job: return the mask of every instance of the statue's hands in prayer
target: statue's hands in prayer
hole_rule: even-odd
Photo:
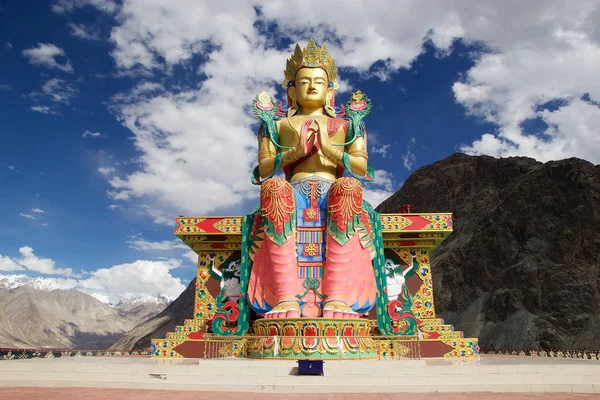
[[[331,140],[326,129],[320,129],[320,126],[317,135],[317,137],[318,143],[323,155],[324,155],[329,158],[333,153],[333,148]]]
[[[291,150],[293,157],[293,161],[299,160],[304,157],[311,152],[313,145],[312,141],[307,141],[305,135],[300,135],[299,139],[297,143]]]
[[[316,120],[308,119],[303,123],[302,127],[297,144],[291,149],[292,160],[296,161],[310,154],[315,146],[319,149],[320,147],[320,142],[318,138],[320,128]]]

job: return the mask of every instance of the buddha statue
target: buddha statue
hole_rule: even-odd
[[[262,121],[258,134],[258,167],[254,170],[253,182],[260,185],[260,204],[251,215],[247,251],[249,260],[247,294],[248,305],[257,313],[266,318],[322,317],[351,319],[363,316],[375,305],[378,291],[374,273],[373,260],[376,256],[377,238],[373,228],[375,213],[367,202],[363,201],[361,180],[374,180],[372,169],[368,166],[367,135],[362,120],[371,109],[369,98],[360,91],[353,93],[351,101],[337,113],[334,107],[335,91],[338,87],[336,66],[325,45],[319,48],[311,38],[305,50],[298,45],[287,63],[283,85],[287,92],[288,107],[278,106],[266,92],[260,92],[253,103],[253,111]],[[273,176],[282,169],[286,178]]]

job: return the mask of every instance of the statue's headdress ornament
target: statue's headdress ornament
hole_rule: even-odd
[[[299,69],[304,67],[315,68],[322,68],[327,72],[330,83],[334,89],[338,89],[339,85],[337,81],[337,68],[334,59],[331,57],[325,44],[320,48],[316,45],[315,41],[311,38],[308,43],[307,47],[303,49],[297,44],[294,52],[291,58],[287,60],[287,64],[284,73],[285,78],[281,86],[286,89],[293,84],[296,74]]]

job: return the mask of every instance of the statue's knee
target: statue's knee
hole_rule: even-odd
[[[343,193],[362,196],[362,186],[359,180],[355,178],[351,177],[343,177],[335,180],[330,189],[330,191],[334,190],[334,193]]]
[[[275,200],[282,205],[287,205],[294,204],[294,199],[293,190],[291,184],[282,178],[271,178],[262,183],[261,187],[260,200],[261,206],[265,205],[265,203],[269,203],[269,204]]]
[[[289,182],[282,178],[275,177],[267,180],[262,183],[261,188],[261,193],[267,191],[267,192],[278,191],[282,190],[288,186],[291,190],[291,186]]]
[[[328,198],[328,209],[330,214],[334,214],[340,212],[356,214],[361,212],[362,208],[362,185],[357,179],[350,177],[344,177],[336,180],[332,185],[329,191]]]

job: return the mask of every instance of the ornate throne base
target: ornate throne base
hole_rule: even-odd
[[[370,319],[326,319],[296,318],[294,319],[261,319],[254,322],[253,327],[255,337],[248,340],[246,344],[247,355],[251,358],[304,359],[329,359],[333,358],[358,359],[378,358],[378,351],[375,342],[370,334],[371,326]]]
[[[297,359],[302,358],[342,358],[349,359],[406,357],[470,357],[479,355],[478,339],[474,338],[464,338],[463,332],[457,331],[435,315],[430,259],[430,252],[442,242],[452,231],[452,215],[448,213],[432,214],[381,214],[384,248],[387,255],[402,264],[402,269],[406,271],[411,261],[410,251],[417,254],[418,265],[406,278],[405,284],[413,300],[412,312],[419,320],[419,338],[402,336],[393,338],[378,336],[376,321],[364,319],[351,320],[298,318],[294,319],[260,319],[253,322],[249,334],[237,341],[235,336],[223,337],[228,344],[218,348],[217,355],[213,354],[219,338],[206,333],[207,323],[213,319],[216,311],[215,298],[219,292],[219,282],[211,278],[209,273],[211,254],[217,268],[239,255],[242,233],[242,217],[177,217],[175,234],[199,255],[196,283],[195,310],[194,319],[187,320],[173,332],[167,333],[166,339],[152,339],[151,357],[170,358],[198,358],[220,356],[241,356],[263,358]]]

